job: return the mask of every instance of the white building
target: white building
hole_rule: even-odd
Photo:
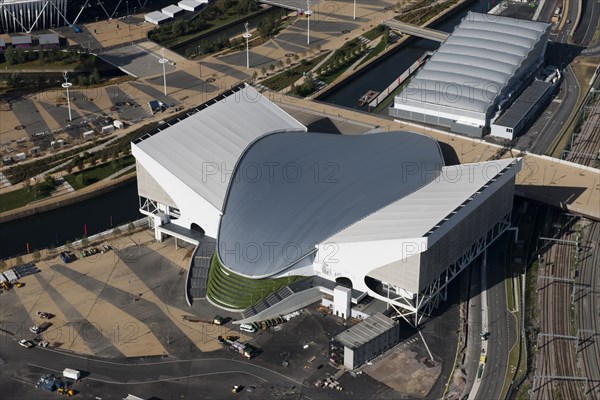
[[[141,211],[151,219],[158,241],[171,232],[200,231],[217,240],[216,255],[226,274],[255,279],[300,276],[311,276],[333,284],[338,283],[390,304],[404,318],[418,324],[423,313],[429,312],[444,298],[447,284],[492,242],[510,226],[515,176],[521,165],[516,158],[446,167],[438,142],[424,135],[401,131],[354,136],[308,133],[306,127],[248,86],[243,86],[175,121],[154,131],[132,143],[132,153],[136,157]],[[344,298],[334,302],[339,311],[346,315],[345,300],[353,294],[339,291]],[[209,299],[218,306],[231,309],[226,302],[209,293]],[[270,310],[261,310],[260,317],[265,319]],[[277,315],[282,314],[283,304],[278,304]]]
[[[521,89],[522,85],[542,64],[550,30],[550,24],[470,12],[468,14],[406,87],[396,97],[390,115],[397,118],[446,127],[454,132],[470,136],[481,137],[485,128],[490,126],[490,120],[497,112],[499,108],[503,108],[511,102]]]
[[[144,16],[145,21],[155,25],[159,25],[166,22],[171,19],[171,17],[166,15],[159,11],[154,11],[149,13]]]
[[[163,14],[167,15],[169,17],[173,18],[178,16],[184,13],[184,9],[174,5],[169,5],[161,10]]]
[[[65,18],[67,11],[67,4],[68,0],[3,0],[0,4],[0,31],[7,32],[30,32],[33,30],[48,29],[57,26],[61,26],[65,25]]]

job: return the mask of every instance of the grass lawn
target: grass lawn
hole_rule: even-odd
[[[212,258],[208,277],[207,288],[207,294],[211,300],[228,308],[242,310],[254,304],[262,298],[264,298],[286,285],[305,278],[306,277],[296,276],[272,279],[254,279],[246,278],[224,269],[215,254]]]
[[[396,95],[400,93],[404,88],[411,80],[411,78],[407,79],[393,91],[379,104],[378,104],[372,112],[376,114],[380,113],[380,112],[389,107],[389,105],[393,102]]]
[[[379,25],[374,28],[361,35],[362,36],[367,39],[372,41],[373,40],[381,36],[386,30],[385,26],[383,25]]]
[[[116,166],[111,162],[106,163],[101,165],[86,169],[80,172],[70,174],[65,176],[65,180],[76,190],[80,189],[87,186],[100,181],[120,170],[135,163],[135,159],[132,155],[119,159]]]
[[[359,65],[363,64],[369,60],[377,56],[383,51],[385,50],[388,44],[387,41],[381,40],[380,41],[375,47],[374,46],[365,58],[361,61]]]
[[[6,211],[21,207],[26,205],[33,201],[38,200],[49,197],[49,194],[41,194],[35,195],[33,188],[24,188],[5,193],[0,195],[0,212]]]
[[[302,77],[304,73],[309,71],[325,58],[328,53],[325,53],[309,61],[304,65],[301,64],[295,67],[271,77],[260,83],[273,90],[279,91],[287,87]]]

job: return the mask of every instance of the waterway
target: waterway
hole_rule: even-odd
[[[0,258],[5,258],[25,253],[28,242],[30,251],[51,246],[58,246],[82,237],[84,233],[84,223],[89,236],[126,222],[141,218],[138,208],[137,185],[133,182],[104,195],[69,206],[5,223],[0,225]],[[323,101],[352,108],[358,108],[358,98],[369,90],[381,90],[386,87],[404,70],[426,51],[438,49],[439,43],[426,40],[416,40],[389,57],[326,97]],[[495,5],[487,0],[477,0],[470,5],[445,21],[439,24],[434,28],[448,32],[452,31],[469,10],[485,13]]]
[[[318,100],[359,110],[367,110],[366,106],[362,108],[358,105],[358,99],[370,90],[381,91],[385,88],[413,63],[427,51],[435,51],[441,43],[424,39],[418,39],[399,49],[393,54],[329,94]],[[499,2],[486,0],[477,0],[444,21],[431,27],[435,29],[451,33],[469,11],[485,13],[495,6]],[[387,108],[382,111],[387,113]]]
[[[84,228],[89,236],[142,217],[138,210],[137,184],[133,182],[100,196],[68,206],[0,224],[0,259],[26,253],[27,243],[31,252],[38,249],[61,245],[68,241],[73,241],[84,236]]]

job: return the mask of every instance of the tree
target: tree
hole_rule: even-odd
[[[252,75],[252,79],[255,80],[257,79],[258,75],[257,71],[254,71]]]
[[[272,73],[275,69],[275,65],[274,64],[270,64],[269,69]]]
[[[16,266],[21,265],[23,264],[23,260],[22,255],[21,257],[20,255],[15,258],[15,264]]]
[[[84,75],[83,74],[77,76],[77,85],[80,86],[87,86],[89,83],[88,78]]]
[[[294,54],[293,59],[296,63],[300,58],[298,55],[299,54]]]
[[[6,49],[4,53],[4,56],[6,61],[9,65],[13,65],[17,63],[16,56],[16,52],[14,48],[13,47],[9,45]]]
[[[264,66],[261,68],[261,73],[263,76],[266,75],[267,70],[266,69]]]
[[[283,68],[284,64],[282,60],[278,60],[277,65],[279,68]]]
[[[133,233],[134,229],[135,231],[135,225],[131,221],[128,225],[128,231],[129,233]]]
[[[115,227],[113,230],[113,234],[116,236],[120,236],[121,235],[121,231],[119,227]]]
[[[290,65],[292,61],[291,61],[290,57],[287,57],[285,61],[287,65]]]
[[[99,83],[100,81],[100,77],[97,69],[95,67],[89,77],[89,84],[91,85],[95,85]]]
[[[41,259],[41,254],[39,250],[35,250],[33,253],[33,260],[37,262],[38,261]]]

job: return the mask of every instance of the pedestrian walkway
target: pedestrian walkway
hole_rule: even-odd
[[[11,184],[5,176],[0,171],[0,187],[9,187]]]

